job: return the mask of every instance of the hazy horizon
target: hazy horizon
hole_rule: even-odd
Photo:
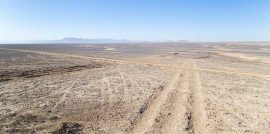
[[[237,40],[229,41],[231,40],[207,41],[201,41],[183,40],[134,40],[122,39],[104,38],[85,38],[69,37],[65,37],[60,39],[34,40],[26,40],[8,41],[4,41],[0,40],[0,44],[45,44],[70,43],[88,44],[103,43],[142,43],[148,42],[151,43],[172,42],[176,42],[174,43],[181,42],[214,42],[218,43],[227,42],[270,42],[270,40]],[[67,39],[65,38],[74,38],[76,41],[65,40]],[[89,41],[84,41],[84,40],[88,40]]]
[[[3,0],[0,3],[0,42],[20,42],[46,40],[58,40],[66,37],[85,38],[89,39],[98,38],[105,38],[121,40],[122,39],[140,41],[164,41],[168,40],[175,41],[181,40],[196,41],[208,41],[212,42],[219,41],[266,41],[270,40],[270,1],[264,0],[241,0],[237,1],[227,0],[213,1],[215,0],[197,1],[193,0],[165,1],[160,0],[156,1],[151,0],[149,1],[125,1],[121,0],[109,1],[102,0],[96,1],[88,1],[84,0],[78,1],[66,1],[62,0],[56,1],[51,0],[43,1],[28,0],[27,2],[18,0],[9,1]]]

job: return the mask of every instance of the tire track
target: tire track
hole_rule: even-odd
[[[183,69],[182,78],[178,81],[179,85],[176,89],[176,94],[174,98],[173,97],[174,100],[171,108],[170,115],[168,115],[166,120],[163,123],[161,133],[179,134],[180,133],[204,133],[204,121],[205,117],[203,103],[204,99],[201,90],[201,86],[199,73],[200,72],[196,71],[197,67],[194,60],[188,60]]]
[[[270,76],[269,75],[265,75],[253,73],[248,73],[242,72],[236,71],[238,72],[234,71],[219,70],[209,69],[197,69],[197,68],[194,70],[200,71],[211,72],[216,73],[231,74],[235,75],[244,76],[242,75],[249,77],[257,77],[262,78],[268,80],[270,79]]]
[[[190,108],[190,106],[187,103],[189,100],[188,96],[189,97],[191,93],[189,90],[190,84],[189,85],[189,80],[191,76],[189,72],[185,68],[189,68],[188,67],[190,63],[188,62],[186,62],[184,67],[183,71],[181,75],[182,76],[177,83],[178,83],[177,87],[176,88],[175,96],[172,98],[170,99],[175,99],[171,101],[171,108],[169,108],[170,111],[168,112],[169,114],[165,116],[165,121],[161,123],[162,128],[161,133],[176,134],[180,133],[184,133],[188,130],[186,130],[188,123],[188,121],[186,117],[186,112],[187,114]],[[165,111],[167,110],[166,108]]]
[[[131,133],[142,134],[151,132],[151,131],[156,129],[154,126],[156,120],[162,113],[162,106],[168,104],[170,107],[170,116],[163,122],[161,122],[162,125],[161,132],[168,133],[204,133],[204,121],[205,117],[203,103],[203,96],[201,90],[201,86],[200,79],[199,70],[196,65],[194,60],[186,60],[180,69],[176,64],[168,66],[174,71],[174,75],[172,78],[171,82],[167,85],[165,89],[160,92],[157,96],[153,97],[150,102],[145,109],[138,118],[133,125],[130,130]],[[88,59],[101,60],[109,62],[113,62],[134,64],[149,65],[149,63],[135,62],[117,60],[101,58],[82,56],[55,53],[36,51],[27,50],[9,49],[4,50],[12,50],[16,51],[36,53],[49,55],[74,57]],[[55,111],[59,104],[63,103],[66,99],[68,94],[72,91],[66,90],[63,94],[62,98],[60,98],[59,103],[56,104],[53,109]],[[104,80],[102,88],[104,88],[104,84],[109,86],[108,82]],[[176,93],[174,97],[170,98],[170,94]],[[152,65],[163,66],[160,64],[150,64]]]
[[[251,61],[257,61],[263,63],[270,64],[270,63],[269,59],[265,59],[258,57],[254,57],[241,54],[228,53],[223,51],[221,52],[217,52],[217,54],[227,57],[234,58],[242,60]]]
[[[58,109],[57,109],[59,105],[60,105],[65,102],[68,96],[71,92],[71,91],[73,84],[68,84],[68,86],[63,88],[62,89],[64,89],[63,92],[61,93],[62,95],[59,99],[54,105],[52,109],[53,112],[57,112]],[[62,91],[61,89],[59,91]]]
[[[204,133],[204,121],[205,117],[203,103],[204,99],[201,90],[201,86],[199,73],[196,66],[195,61],[191,60],[187,60],[183,65],[182,70],[178,69],[169,85],[168,85],[166,89],[161,92],[153,101],[145,112],[142,117],[137,123],[132,130],[132,133],[140,134],[149,133],[167,133],[171,134],[186,133]]]
[[[205,117],[204,108],[203,104],[204,100],[202,93],[202,89],[199,72],[197,70],[196,72],[197,68],[195,61],[192,61],[191,73],[192,73],[191,85],[192,97],[192,115],[191,113],[192,118],[194,133],[203,133],[205,132],[204,129],[205,126],[204,125]]]
[[[173,67],[178,68],[175,66],[171,65],[167,65],[154,63],[142,62],[130,61],[120,60],[104,58],[97,57],[85,56],[76,55],[66,54],[57,53],[49,52],[36,51],[32,50],[14,49],[4,48],[0,48],[0,50],[6,50],[22,52],[26,52],[40,54],[45,55],[56,56],[60,56],[76,58],[87,59],[97,60],[109,62],[114,63],[127,64],[131,64],[148,65],[158,66],[160,67],[171,68]],[[205,71],[217,73],[234,74],[239,75],[252,76],[250,77],[256,76],[254,77],[259,77],[263,78],[267,80],[270,80],[270,76],[269,75],[265,75],[253,73],[238,72],[232,71],[221,70],[205,69],[195,69],[201,71]]]
[[[153,125],[155,122],[156,116],[157,118],[160,113],[161,109],[161,106],[167,102],[169,94],[175,90],[178,82],[180,78],[181,74],[181,69],[178,68],[175,73],[171,81],[166,87],[166,88],[159,93],[152,102],[149,106],[145,111],[140,119],[131,130],[131,133],[142,134],[143,134],[152,130]]]

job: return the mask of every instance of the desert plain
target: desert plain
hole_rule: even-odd
[[[197,134],[228,133],[270,133],[270,42],[165,42],[156,43],[147,42],[143,43],[113,44],[0,44],[0,133],[39,133],[70,134],[77,133],[94,134],[98,133],[105,134],[176,134],[193,133]]]

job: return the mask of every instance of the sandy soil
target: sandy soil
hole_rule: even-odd
[[[0,45],[0,133],[52,133],[56,134],[79,133],[122,133],[137,134],[168,133],[172,134],[187,133],[270,133],[270,99],[270,59],[270,42],[235,42],[213,43],[200,43],[184,42],[182,43],[155,43],[133,44],[96,44],[68,45],[62,44],[38,45]]]

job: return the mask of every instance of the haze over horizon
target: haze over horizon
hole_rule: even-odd
[[[140,0],[136,1],[112,0],[111,1],[101,0],[85,1],[87,0],[75,1],[67,1],[61,0],[55,1],[51,0],[43,1],[30,0],[26,1],[14,0],[0,0],[0,43],[7,41],[14,42],[38,40],[54,40],[69,37],[92,39],[95,38],[105,38],[121,40],[122,39],[140,41],[161,41],[170,40],[175,41],[179,40],[200,41],[265,41],[270,40],[270,1],[266,0],[240,0],[236,1],[230,0],[222,0],[216,1],[212,0],[200,1],[192,0],[168,1],[158,0],[156,1],[152,0],[146,1]]]

